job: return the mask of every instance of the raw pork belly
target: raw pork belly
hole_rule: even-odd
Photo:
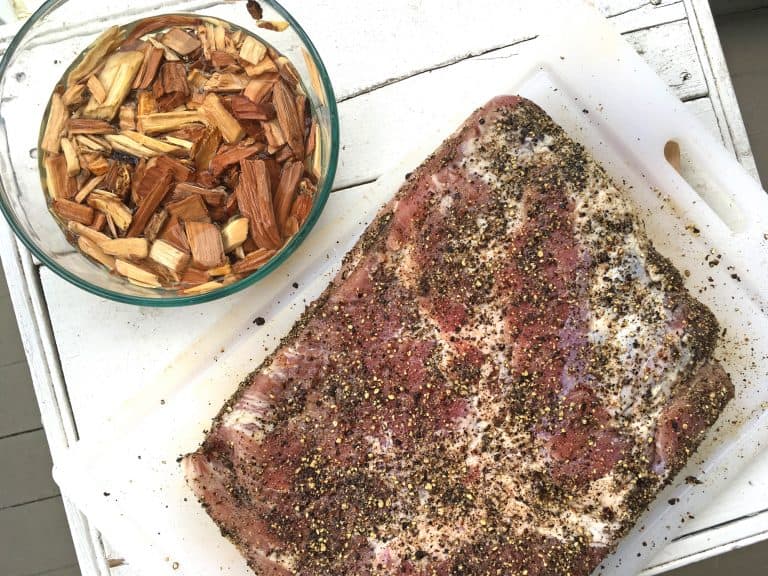
[[[327,290],[307,311],[271,357],[248,378],[220,412],[201,448],[184,459],[187,480],[215,522],[239,548],[258,575],[588,575],[614,547],[654,497],[682,466],[734,393],[729,377],[712,357],[719,326],[709,310],[688,294],[676,269],[653,248],[630,200],[583,149],[532,102],[516,97],[498,97],[479,109],[416,171],[370,225]]]

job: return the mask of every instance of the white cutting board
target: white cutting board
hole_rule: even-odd
[[[378,209],[399,187],[404,177],[475,108],[499,93],[520,93],[541,105],[577,140],[583,143],[617,181],[624,181],[640,210],[654,244],[682,270],[688,270],[687,285],[717,316],[726,334],[717,353],[734,380],[738,394],[679,480],[665,492],[605,566],[608,573],[622,576],[636,574],[680,529],[687,513],[693,513],[755,454],[761,442],[768,441],[768,418],[760,418],[768,400],[768,319],[762,311],[768,302],[768,220],[768,197],[725,150],[697,122],[630,47],[624,43],[601,16],[574,3],[573,8],[531,14],[531,30],[549,30],[523,57],[509,60],[506,74],[467,81],[482,81],[483,97],[463,96],[461,90],[434,96],[455,101],[456,121],[430,137],[399,166],[360,194],[359,189],[334,193],[318,225],[299,251],[284,266],[301,288],[287,292],[283,274],[274,274],[260,284],[259,299],[246,314],[233,309],[194,347],[170,365],[158,382],[147,385],[144,392],[125,405],[99,440],[76,445],[58,463],[53,473],[62,490],[109,540],[118,541],[131,564],[152,575],[251,575],[239,553],[218,531],[185,484],[177,458],[197,448],[210,421],[241,380],[267,356],[309,303],[322,292],[347,252]],[[701,196],[664,160],[663,147],[670,138],[678,141],[695,170]],[[690,474],[704,483],[694,487],[681,480]],[[259,314],[268,321],[261,327],[252,324],[250,319]],[[200,362],[214,351],[219,351],[214,364]]]

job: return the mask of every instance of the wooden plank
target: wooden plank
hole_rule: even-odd
[[[768,44],[765,40],[768,27],[768,0],[764,0],[765,9],[731,14],[719,19],[718,30],[731,78],[736,94],[751,148],[764,188],[768,188],[768,109],[768,102],[764,96],[768,91]]]
[[[81,576],[81,572],[77,563],[72,565],[46,572],[33,575],[29,576]]]
[[[41,426],[41,420],[28,367],[25,359],[14,364],[0,367],[0,419],[0,440],[9,435],[32,430]]]
[[[724,136],[722,132],[710,98],[706,97],[685,102],[685,106],[711,134],[722,141],[724,140]]]
[[[52,463],[50,453],[42,430],[30,432],[0,439],[0,460],[3,464],[0,470],[0,510],[8,507],[52,497],[58,495],[59,491],[51,476]]]
[[[516,68],[515,60],[525,53],[536,49],[535,40],[464,60],[448,67],[435,70],[427,74],[420,74],[344,101],[339,105],[344,143],[340,157],[340,166],[335,186],[343,188],[375,179],[389,167],[397,163],[413,144],[410,139],[398,135],[413,135],[415,126],[420,134],[429,134],[442,126],[458,124],[457,111],[449,98],[440,97],[461,87],[463,94],[475,100],[478,106],[494,95],[488,88],[489,78],[503,77]],[[678,96],[684,99],[706,94],[706,86],[690,33],[685,23],[671,23],[657,28],[631,33],[625,36],[650,62]],[[676,45],[682,46],[680,57],[669,57]],[[359,126],[366,126],[365,130],[355,129]]]
[[[70,566],[76,563],[75,555],[60,496],[23,506],[0,510],[0,546],[11,553],[0,553],[0,574],[7,576],[23,576],[48,572]]]
[[[625,32],[633,31],[656,26],[660,24],[686,19],[685,7],[682,0],[662,0],[656,3],[640,0],[599,0],[596,4],[606,16],[609,16],[613,24],[619,29]]]
[[[745,517],[736,521],[701,532],[683,540],[674,542],[667,546],[652,563],[648,569],[642,572],[642,576],[653,576],[660,574],[738,550],[751,545],[768,540],[768,511]],[[764,574],[765,565],[764,560],[751,567],[763,569],[757,572],[760,576]],[[703,576],[703,572],[692,572],[690,576]],[[728,574],[729,572],[718,570],[714,574]],[[719,568],[725,568],[718,562],[714,567]],[[734,574],[744,574],[737,570]],[[762,556],[766,554],[763,547]]]
[[[447,4],[442,0],[400,0],[384,3],[358,2],[354,0],[320,0],[313,2],[290,0],[283,4],[302,24],[317,46],[328,68],[338,97],[344,99],[383,84],[505,46],[533,37],[539,24],[532,16],[535,12],[530,3],[523,1],[477,0],[470,5]],[[684,18],[684,11],[678,0],[662,0],[658,4],[638,2],[600,2],[599,7],[610,16],[615,15],[620,31],[635,30]],[[78,36],[84,37],[96,33],[95,20],[89,20],[82,24],[68,22],[65,32],[57,28],[40,30],[37,42],[57,42]],[[158,7],[158,2],[151,0],[131,3],[130,13],[134,19],[144,10]],[[206,1],[179,2],[175,9],[208,5]],[[344,33],[336,33],[340,25],[334,19],[343,13],[343,21],[355,24],[344,28]],[[113,18],[118,19],[125,6],[113,1]],[[482,25],[474,25],[473,15],[494,15],[481,18]],[[425,34],[424,30],[433,30],[439,21],[440,34]],[[0,41],[0,52],[5,49]]]
[[[5,277],[4,271],[2,266],[0,266],[0,297],[5,296],[9,294],[7,283]]]
[[[25,360],[24,349],[17,329],[17,325],[10,295],[0,296],[0,325],[3,329],[0,332],[0,367],[11,365]]]
[[[710,0],[711,9],[714,15],[718,16],[735,13],[756,10],[756,9],[768,7],[768,0]]]
[[[0,254],[7,277],[7,283],[19,324],[20,333],[27,357],[46,436],[54,459],[58,453],[76,438],[76,429],[64,386],[49,320],[36,266],[30,255],[14,237],[4,220],[0,225]],[[104,575],[108,573],[103,555],[99,556],[90,539],[90,528],[85,518],[64,499],[64,510],[72,531],[79,565],[87,576]]]
[[[342,100],[397,80],[519,42],[532,37],[538,31],[532,29],[534,7],[528,1],[502,2],[495,0],[476,0],[469,8],[439,0],[400,1],[381,3],[329,0],[310,2],[290,0],[283,3],[299,20],[315,43],[327,66],[338,98]],[[634,2],[615,2],[611,0],[598,3],[598,7],[609,15],[620,13],[621,17],[617,22],[620,31],[634,30],[684,18],[683,10],[673,2],[666,1],[659,5],[641,9],[630,9],[646,3],[639,0]],[[353,26],[346,27],[343,34],[327,34],[328,14],[343,14],[345,22],[354,22]],[[482,15],[478,21],[471,15]],[[439,34],[425,32],[439,30]]]
[[[660,26],[627,34],[624,36],[654,69],[666,84],[670,87],[682,101],[706,96],[708,92],[701,63],[687,21],[679,21]]]
[[[744,123],[715,25],[708,0],[685,0],[694,42],[700,58],[710,64],[705,69],[706,82],[710,88],[713,106],[721,126],[727,126],[729,135],[726,144],[735,154],[740,163],[759,181],[759,177]]]

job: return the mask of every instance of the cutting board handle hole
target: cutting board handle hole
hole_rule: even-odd
[[[677,140],[668,140],[664,146],[664,156],[667,161],[690,187],[695,192],[732,232],[736,233],[744,231],[747,226],[746,218],[733,197],[724,192],[725,188],[718,183],[718,175],[710,172],[706,162],[697,158],[693,147],[682,147]]]

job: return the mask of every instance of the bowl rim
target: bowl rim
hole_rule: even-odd
[[[302,227],[267,264],[251,274],[233,283],[203,294],[183,296],[177,295],[156,297],[134,296],[95,285],[65,269],[55,262],[30,239],[16,221],[14,214],[4,201],[0,201],[0,210],[16,236],[42,263],[67,281],[92,294],[121,303],[160,308],[187,306],[214,301],[234,294],[254,284],[274,271],[290,257],[314,227],[331,193],[337,169],[340,145],[340,132],[338,110],[335,93],[326,67],[313,42],[295,18],[276,0],[268,0],[273,8],[290,24],[304,44],[316,66],[327,101],[331,131],[331,147],[328,167],[323,185],[318,193],[311,211]],[[69,0],[46,0],[23,24],[12,39],[0,60],[0,79],[5,78],[7,69],[19,46],[33,26],[53,9],[57,8]],[[4,184],[0,180],[0,187],[4,188]]]

